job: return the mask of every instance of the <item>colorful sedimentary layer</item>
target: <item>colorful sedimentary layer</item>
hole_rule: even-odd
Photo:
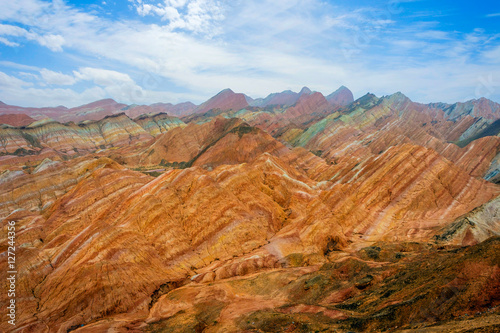
[[[78,124],[72,123],[62,124],[58,122],[50,120],[43,120],[33,123],[26,127],[16,128],[4,125],[0,126],[0,151],[5,154],[12,154],[21,155],[38,151],[44,148],[50,148],[57,151],[68,154],[78,153],[79,150],[90,151],[116,146],[133,144],[135,142],[151,139],[151,135],[124,114],[110,116],[98,121],[88,121]]]
[[[134,122],[141,126],[145,130],[150,134],[155,137],[162,133],[165,133],[174,128],[178,127],[182,127],[187,126],[180,119],[176,117],[172,117],[165,113],[156,113],[152,114],[144,114],[134,119]]]
[[[500,177],[499,137],[482,134],[462,147],[456,144],[465,133],[486,133],[476,124],[485,118],[493,125],[494,107],[484,101],[473,104],[471,113],[466,106],[426,105],[413,102],[400,93],[380,98],[370,94],[350,103],[348,91],[341,89],[328,98],[304,88],[293,104],[268,104],[261,108],[242,94],[224,91],[202,105],[196,114],[180,119],[165,113],[145,113],[133,119],[122,113],[76,124],[43,119],[23,127],[1,125],[0,190],[1,252],[8,251],[6,221],[16,221],[17,267],[17,330],[25,332],[99,332],[111,331],[214,332],[407,331],[411,330],[461,332],[466,328],[493,332],[500,327],[500,239],[500,186],[491,181]],[[291,97],[285,92],[256,103],[271,103]],[[141,113],[149,107],[133,105],[125,111]],[[0,256],[0,269],[7,270],[7,256]],[[1,293],[1,304],[8,301],[6,293]],[[6,317],[6,307],[1,307],[0,316]],[[9,329],[2,320],[0,330]]]

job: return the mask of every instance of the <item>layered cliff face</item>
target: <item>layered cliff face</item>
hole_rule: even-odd
[[[66,194],[44,204],[41,215],[33,210],[28,214],[19,211],[8,217],[18,221],[19,230],[27,230],[19,233],[19,241],[28,245],[20,254],[20,281],[23,304],[19,319],[30,330],[41,330],[48,321],[53,330],[66,330],[106,316],[127,312],[134,316],[146,317],[153,296],[163,285],[165,290],[192,280],[202,284],[289,265],[301,265],[304,256],[311,263],[324,263],[331,254],[348,248],[349,242],[393,240],[429,241],[440,228],[472,208],[491,199],[500,192],[495,185],[474,179],[433,152],[420,147],[407,145],[393,148],[380,157],[345,174],[326,181],[317,181],[307,176],[303,170],[308,163],[317,168],[330,168],[321,159],[309,153],[286,151],[279,157],[264,152],[252,163],[220,166],[211,171],[196,167],[183,170],[172,170],[155,179],[137,172],[130,171],[112,162],[96,160],[95,166],[68,164],[68,168],[85,169],[85,177],[70,189],[58,189]],[[49,179],[61,165],[41,167],[40,175]],[[45,189],[40,178],[38,191],[50,196],[53,189]],[[21,180],[7,177],[6,184],[13,188]],[[161,318],[156,307],[150,316]],[[33,321],[32,312],[37,312],[37,320]],[[290,160],[295,160],[295,167],[290,166]],[[297,273],[300,277],[308,270]]]
[[[107,117],[99,121],[89,121],[77,124],[73,123],[62,124],[56,121],[46,120],[35,122],[26,127],[15,128],[3,125],[0,129],[0,141],[1,145],[0,150],[4,155],[13,155],[33,154],[45,148],[49,148],[56,151],[67,154],[74,154],[79,152],[79,150],[90,151],[122,145],[129,145],[141,141],[147,140],[153,137],[142,128],[142,127],[123,114],[116,115]]]
[[[89,120],[99,120],[105,117],[125,112],[129,117],[134,118],[143,114],[154,113],[167,113],[173,116],[185,116],[194,112],[196,105],[190,102],[176,104],[166,103],[158,103],[150,105],[128,105],[114,101],[113,99],[105,99],[72,108],[67,108],[63,106],[40,108],[31,108],[8,105],[4,103],[0,104],[0,117],[4,117],[10,114],[11,119],[14,115],[21,116],[28,116],[38,120],[49,118],[62,123],[70,122],[79,122]],[[16,126],[24,126],[29,124],[12,124],[0,121],[0,124],[4,123]]]
[[[135,162],[141,164],[151,164],[155,165],[175,162],[192,163],[196,157],[226,135],[234,128],[243,122],[238,119],[234,119],[216,118],[215,120],[201,125],[191,123],[187,126],[183,128],[176,128],[168,132],[157,137],[153,144],[144,151],[140,156],[140,161]]]
[[[487,180],[497,178],[499,137],[483,136],[462,147],[452,144],[478,121],[473,113],[452,120],[443,108],[415,103],[400,93],[380,98],[369,94],[343,107],[333,105],[322,95],[304,89],[295,104],[264,108],[248,106],[213,110],[180,120],[165,113],[141,115],[133,120],[123,113],[95,121],[62,124],[48,119],[22,128],[5,125],[0,129],[3,154],[0,158],[0,217],[5,232],[6,221],[16,221],[18,330],[29,332],[163,331],[167,332],[314,331],[367,331],[433,329],[455,332],[468,328],[494,329],[500,325],[498,292],[500,287],[499,254],[499,186]],[[7,232],[0,237],[0,249],[8,250]],[[7,257],[0,255],[0,270],[7,266]],[[6,317],[5,307],[0,309],[0,316]],[[2,305],[8,296],[1,293]]]
[[[71,122],[64,124],[48,119],[34,122],[27,126],[19,127],[14,127],[6,125],[0,125],[0,151],[1,155],[20,156],[33,155],[33,160],[38,156],[42,157],[47,150],[52,151],[54,155],[61,154],[68,156],[78,156],[108,148],[129,147],[139,143],[147,142],[155,137],[172,129],[178,127],[182,128],[186,125],[178,118],[169,116],[164,113],[141,116],[133,120],[122,113],[104,118],[98,121],[86,121],[76,124]]]
[[[115,161],[105,158],[95,158],[81,157],[68,161],[53,160],[48,157],[42,161],[35,167],[12,171],[7,170],[0,173],[0,215],[3,218],[10,218],[12,213],[19,215],[25,215],[40,214],[49,208],[58,199],[81,180],[87,177],[94,171],[101,168],[119,168]]]
[[[178,127],[182,127],[187,126],[179,118],[170,116],[166,113],[148,113],[150,114],[145,114],[134,119],[134,122],[141,126],[145,130],[151,135],[156,137],[160,134],[165,133],[174,128]]]
[[[357,156],[358,160],[370,155],[374,156],[383,152],[392,146],[405,143],[411,143],[421,145],[436,151],[459,166],[472,175],[478,177],[483,177],[494,172],[491,167],[493,161],[500,151],[500,141],[498,137],[483,137],[462,148],[450,142],[457,138],[475,122],[469,118],[465,117],[460,121],[449,121],[442,110],[429,108],[424,105],[412,102],[402,94],[396,94],[379,99],[372,95],[364,96],[347,108],[331,114],[310,126],[307,130],[289,138],[289,142],[295,145],[302,146],[312,151],[317,151],[328,160],[335,161],[347,153]]]

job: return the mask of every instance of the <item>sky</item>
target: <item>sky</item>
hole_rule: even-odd
[[[356,99],[369,92],[381,96],[401,91],[416,102],[456,102],[485,97],[500,103],[500,2],[496,0],[484,1],[444,0],[344,0],[332,1],[310,0],[79,0],[0,0],[0,101],[13,105],[38,107],[63,105],[72,107],[106,98],[129,104],[174,103],[189,101],[199,104],[227,87],[255,98],[289,89],[297,92],[304,86],[327,95],[344,85],[351,89]]]

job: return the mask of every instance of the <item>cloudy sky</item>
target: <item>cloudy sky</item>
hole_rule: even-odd
[[[345,0],[331,1],[309,0],[99,0],[2,0],[0,14],[0,102],[23,106],[75,106],[109,97],[121,102],[141,104],[190,101],[200,103],[227,87],[255,98],[288,89],[298,91],[303,85],[327,95],[342,85],[349,87],[357,98],[370,91],[380,96],[400,91],[419,102],[452,102],[484,97],[500,102],[500,5],[499,1],[429,0]]]

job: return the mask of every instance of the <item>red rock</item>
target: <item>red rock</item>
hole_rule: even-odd
[[[352,92],[347,88],[345,86],[341,86],[339,89],[327,96],[326,97],[327,101],[331,104],[334,105],[338,105],[345,106],[353,102],[354,100]]]
[[[18,127],[21,126],[26,126],[35,121],[34,119],[24,114],[3,114],[5,115],[0,115],[0,124],[5,124]]]
[[[196,108],[194,112],[197,113],[204,113],[208,111],[213,109],[228,110],[233,110],[237,111],[248,106],[248,103],[244,94],[235,93],[230,89],[225,89]]]
[[[145,115],[132,120],[124,114],[114,114],[100,120],[64,124],[49,120],[38,122],[24,129],[4,126],[0,129],[1,146],[6,154],[21,146],[40,155],[0,156],[0,218],[16,221],[18,286],[16,293],[18,328],[29,332],[50,331],[202,331],[264,331],[389,330],[400,325],[441,325],[465,314],[477,314],[477,322],[489,317],[486,309],[499,306],[498,238],[489,238],[500,233],[497,218],[500,187],[481,178],[498,155],[498,137],[482,137],[462,149],[447,140],[459,137],[473,126],[473,114],[452,122],[442,109],[412,102],[400,93],[380,99],[369,94],[343,108],[333,106],[320,94],[304,90],[296,105],[275,109],[221,110],[197,116],[187,125],[165,114]],[[242,97],[227,91],[208,104],[232,105]],[[0,247],[4,253],[9,248],[5,222]],[[7,256],[0,256],[0,269],[7,270]],[[148,167],[161,173],[157,178],[147,175]],[[298,148],[276,140],[285,137]],[[9,300],[6,293],[0,293],[2,305]],[[82,156],[67,153],[76,147]],[[144,172],[131,171],[124,166],[135,167]],[[0,330],[9,329],[2,320]],[[468,249],[452,245],[472,245]],[[91,149],[102,142],[103,148]]]

